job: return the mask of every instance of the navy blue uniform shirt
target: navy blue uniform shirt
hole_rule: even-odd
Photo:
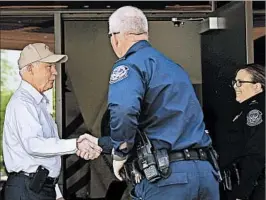
[[[211,142],[210,138],[205,132],[205,125],[203,121],[203,113],[191,82],[187,74],[183,68],[152,47],[148,42],[143,40],[136,43],[131,47],[125,55],[114,64],[109,84],[108,104],[108,108],[110,112],[110,122],[111,138],[116,154],[125,155],[129,153],[133,146],[137,128],[138,129],[145,131],[156,149],[166,148],[171,151],[180,150],[189,147],[202,147],[209,146]],[[118,149],[123,142],[127,142],[127,148],[122,150]]]

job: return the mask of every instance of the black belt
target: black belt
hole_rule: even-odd
[[[204,161],[208,160],[208,157],[205,149],[200,149],[200,148],[198,149],[185,149],[180,151],[172,152],[169,153],[169,161],[172,162],[176,161],[191,160],[204,160]]]
[[[24,175],[30,178],[33,178],[36,173],[29,173],[22,171],[18,172],[13,172],[9,174],[12,175]],[[47,177],[45,183],[46,184],[50,185],[54,185],[58,182],[58,178]]]

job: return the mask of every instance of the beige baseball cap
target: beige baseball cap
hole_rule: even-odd
[[[20,56],[18,60],[19,69],[21,69],[27,65],[33,63],[37,61],[48,63],[63,63],[67,61],[68,60],[68,56],[66,55],[61,55],[55,54],[49,50],[49,48],[46,44],[42,43],[33,43],[35,44],[30,44],[25,47],[24,48],[20,54]]]

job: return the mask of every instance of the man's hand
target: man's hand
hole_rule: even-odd
[[[93,160],[97,158],[98,158],[102,151],[102,148],[98,146],[98,138],[95,137],[88,134],[83,134],[85,135],[81,135],[77,140],[77,145],[78,151],[75,153],[79,156],[86,160]]]
[[[92,143],[96,146],[98,147],[98,138],[86,133],[82,135],[78,138],[78,142],[82,141],[82,140],[86,139]]]
[[[124,165],[128,158],[128,156],[124,157],[121,157],[115,154],[115,150],[113,148],[112,150],[113,166],[113,170],[116,177],[121,181],[123,180],[123,179],[120,174],[120,171]]]
[[[123,180],[123,179],[120,174],[120,171],[124,165],[127,160],[126,158],[125,160],[119,161],[113,160],[113,168],[115,176],[121,181]]]

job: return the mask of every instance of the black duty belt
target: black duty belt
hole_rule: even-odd
[[[191,160],[204,160],[204,161],[208,160],[208,157],[205,149],[184,149],[180,151],[177,151],[169,153],[169,161],[172,162],[176,161]]]
[[[33,178],[36,173],[29,173],[22,171],[18,172],[13,172],[9,174],[12,175],[24,175],[30,178]],[[47,177],[45,183],[46,184],[50,185],[54,185],[58,182],[58,178]]]

